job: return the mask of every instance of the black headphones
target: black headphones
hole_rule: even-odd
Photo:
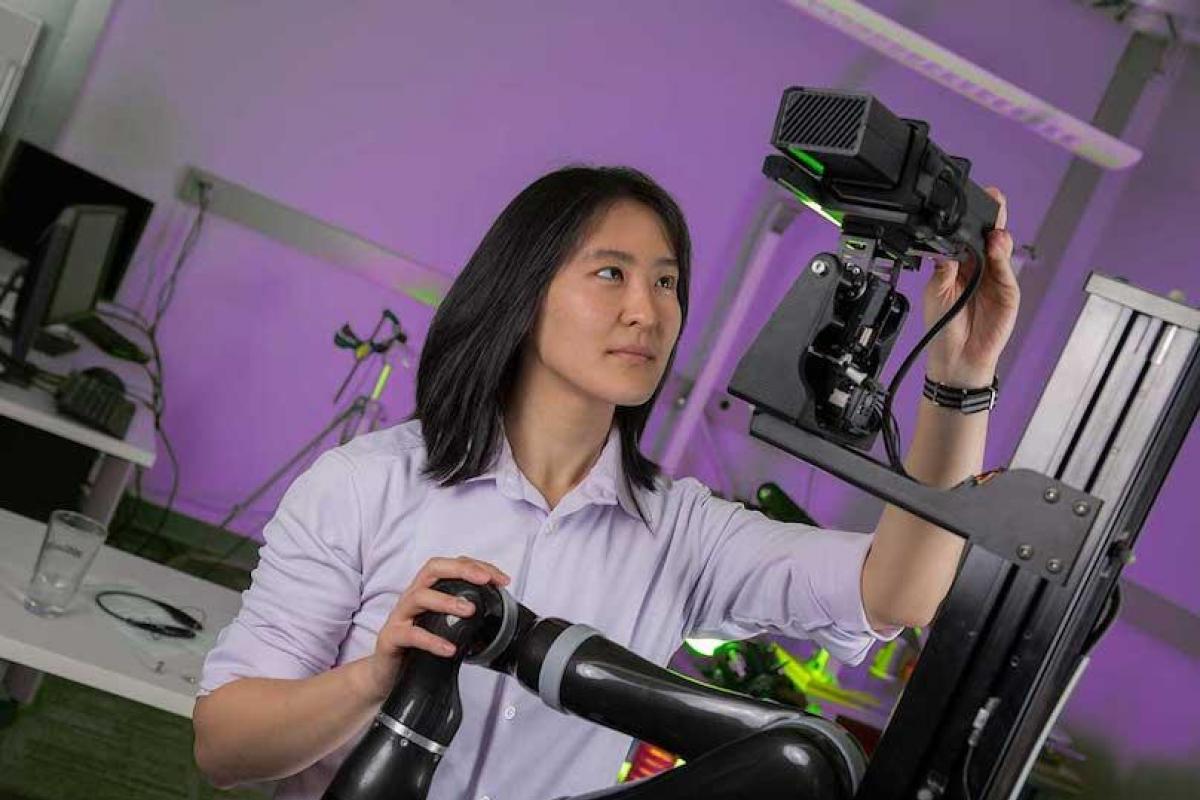
[[[111,616],[129,625],[161,636],[175,638],[195,638],[197,632],[203,630],[203,625],[189,614],[165,602],[133,592],[123,591],[102,591],[96,595],[95,602],[104,611]],[[142,600],[156,605],[168,614],[178,625],[151,622],[131,618],[115,612],[103,604],[102,599],[108,596],[123,596]]]

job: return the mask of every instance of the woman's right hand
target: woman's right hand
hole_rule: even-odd
[[[482,585],[492,583],[502,587],[510,583],[510,577],[493,564],[464,556],[453,558],[432,558],[424,564],[400,598],[379,632],[374,653],[365,660],[368,696],[381,703],[392,690],[399,667],[406,651],[414,647],[446,658],[454,653],[454,646],[446,640],[414,624],[415,617],[426,611],[443,612],[466,618],[475,612],[471,602],[432,589],[433,584],[442,579],[459,579]]]

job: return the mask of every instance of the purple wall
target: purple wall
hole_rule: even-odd
[[[698,364],[697,342],[766,184],[758,172],[780,90],[793,83],[865,88],[903,115],[929,119],[939,145],[972,158],[977,181],[1000,185],[1011,199],[1010,227],[1019,243],[1031,241],[1069,162],[1066,152],[877,55],[775,0],[747,2],[515,3],[355,4],[353,14],[325,2],[184,3],[118,2],[75,114],[59,146],[62,154],[152,197],[160,204],[122,299],[137,303],[153,269],[166,270],[191,216],[172,194],[185,165],[199,166],[453,274],[499,210],[531,178],[570,161],[623,162],[646,169],[677,195],[688,215],[696,244],[696,293],[679,365]],[[167,377],[167,428],[181,459],[180,511],[214,521],[332,417],[331,399],[350,358],[330,345],[333,331],[344,322],[368,329],[385,303],[397,311],[419,347],[432,312],[413,301],[217,218],[212,220],[188,264],[162,335]],[[1182,288],[1197,298],[1195,201],[1200,165],[1193,142],[1199,119],[1194,58],[1190,74],[1154,131],[1145,163],[1119,181],[1125,194],[1087,219],[1092,240],[1073,263],[1037,265],[1059,271],[1017,375],[1009,375],[989,454],[993,464],[1007,459],[1051,361],[1079,307],[1082,276],[1089,268],[1125,273],[1150,289]],[[870,5],[1070,112],[1091,117],[1129,33],[1078,3],[887,1]],[[1156,509],[1131,577],[1194,613],[1200,612],[1200,542],[1184,486],[1195,484],[1200,465],[1194,435]],[[1105,644],[1068,720],[1133,759],[1150,747],[1175,758],[1200,750],[1200,733],[1167,714],[1147,720],[1152,735],[1132,734],[1111,694],[1139,708],[1151,708],[1158,688],[1117,682],[1121,646]],[[740,431],[716,427],[719,451],[742,494],[770,478],[803,497],[810,470],[749,441]],[[762,322],[800,263],[836,242],[832,228],[807,216],[797,221],[775,263],[777,278],[760,293],[753,319]],[[867,529],[873,525],[880,505],[823,475],[812,483],[811,508],[828,525]],[[1150,670],[1177,675],[1181,694],[1171,712],[1200,719],[1198,664],[1151,641],[1136,643]],[[400,374],[385,398],[397,420],[412,409],[412,375]],[[145,481],[152,497],[163,498],[171,478],[164,458]],[[255,532],[275,505],[278,490],[244,518],[240,530]],[[684,470],[715,483],[709,456],[695,452]],[[918,386],[911,382],[900,408],[911,406]]]

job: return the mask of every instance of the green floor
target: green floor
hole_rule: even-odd
[[[218,791],[211,787],[196,768],[192,753],[193,738],[190,720],[53,676],[46,676],[33,704],[18,709],[7,725],[0,725],[0,800],[196,800],[211,798],[260,800],[268,795],[256,790]],[[237,540],[184,517],[172,515],[160,533],[156,533],[162,510],[124,504],[116,520],[127,522],[119,528],[115,522],[108,543],[191,573],[207,568]],[[240,547],[231,565],[223,563],[211,571],[211,580],[238,589],[248,585],[248,570],[256,555],[253,546]]]
[[[212,788],[197,770],[192,755],[192,733],[190,720],[52,676],[46,676],[34,704],[20,709],[14,723],[0,732],[0,797],[4,800],[196,800],[203,798],[232,798],[260,800],[267,795],[253,790],[218,791]]]

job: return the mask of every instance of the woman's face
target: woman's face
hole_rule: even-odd
[[[558,271],[551,282],[536,321],[527,355],[533,368],[547,371],[546,376],[585,396],[611,405],[634,406],[646,402],[656,390],[680,331],[682,313],[677,292],[679,268],[658,214],[636,201],[624,200],[616,202],[596,221],[575,254]]]

